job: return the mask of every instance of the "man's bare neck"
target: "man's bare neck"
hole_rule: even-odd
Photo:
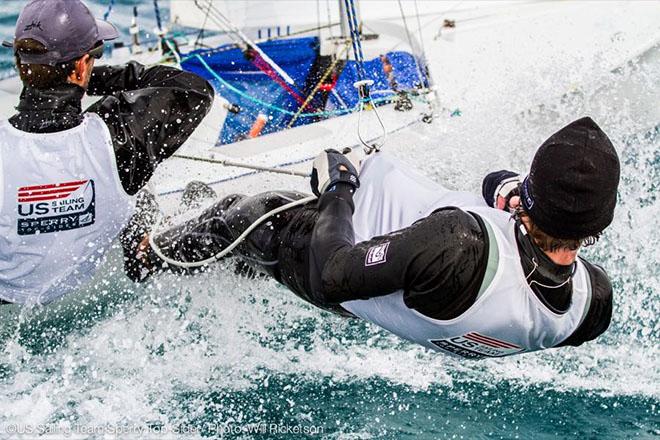
[[[574,263],[577,257],[578,250],[573,250],[562,249],[554,251],[543,251],[551,260],[554,263],[558,265],[566,266]],[[529,220],[525,217],[523,217],[522,220],[526,228],[530,227],[529,226]]]

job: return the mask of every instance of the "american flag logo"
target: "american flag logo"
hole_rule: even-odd
[[[38,185],[20,187],[18,190],[18,203],[28,203],[50,201],[64,199],[70,196],[79,189],[87,184],[90,180],[79,180],[62,183]]]
[[[495,348],[502,349],[521,349],[522,347],[515,345],[505,341],[500,340],[490,337],[475,332],[471,332],[463,336],[465,338],[475,342]]]
[[[470,332],[464,335],[438,340],[428,340],[434,345],[443,350],[468,359],[481,359],[485,357],[501,357],[516,354],[524,351],[523,347],[501,340],[475,332]]]

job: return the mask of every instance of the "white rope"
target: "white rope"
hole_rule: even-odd
[[[162,260],[169,265],[186,269],[199,268],[216,262],[230,253],[255,229],[259,226],[266,220],[271,217],[280,213],[316,200],[317,196],[311,196],[291,202],[268,212],[260,217],[254,222],[238,237],[225,249],[209,258],[195,262],[183,262],[172,259],[166,256],[155,242],[156,233],[149,234],[149,245],[156,255]]]
[[[163,39],[168,48],[169,48],[175,59],[178,67],[181,68],[181,63],[182,59],[181,59],[180,55],[176,49],[167,38],[163,37]]]

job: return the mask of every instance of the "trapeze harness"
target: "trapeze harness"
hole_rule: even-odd
[[[0,122],[0,207],[0,298],[8,302],[34,304],[50,302],[80,287],[93,276],[111,244],[126,224],[134,209],[133,199],[124,190],[119,179],[112,142],[108,128],[99,116],[88,113],[81,124],[71,129],[53,133],[37,134],[20,131],[5,121]]]
[[[528,285],[521,265],[514,231],[515,223],[506,212],[487,207],[481,199],[472,194],[448,190],[381,152],[366,161],[360,178],[361,186],[354,196],[355,208],[353,219],[356,242],[360,242],[401,229],[443,207],[453,206],[478,215],[485,223],[490,244],[487,269],[479,295],[475,303],[459,317],[449,320],[435,320],[407,307],[404,302],[404,292],[400,291],[384,296],[341,303],[342,307],[359,317],[371,322],[401,337],[434,350],[470,359],[504,356],[554,347],[570,336],[578,327],[586,314],[590,302],[591,286],[585,266],[578,260],[573,279],[572,302],[568,311],[560,315],[548,309],[537,297]],[[387,259],[387,242],[368,251],[365,264],[377,264]]]

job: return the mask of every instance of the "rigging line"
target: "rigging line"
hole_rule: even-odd
[[[353,48],[353,52],[355,60],[358,61],[359,57],[358,51],[356,43],[356,39],[354,38],[354,34],[350,8],[348,6],[348,1],[350,0],[344,0],[347,17],[348,18],[350,37],[351,37],[351,41]]]
[[[230,176],[206,183],[209,185],[219,185],[219,184],[231,181],[260,174],[260,171],[250,171],[234,176]],[[316,156],[316,155],[297,160],[281,163],[275,165],[276,168],[290,166],[312,161]],[[390,134],[394,134],[399,132],[421,122],[421,119],[415,119],[391,131]],[[184,192],[184,188],[175,189],[161,192],[156,195],[160,196],[166,196]],[[350,149],[360,147],[361,143],[357,143],[349,146]]]
[[[348,42],[345,43],[340,53],[338,54],[333,62],[324,73],[317,83],[313,90],[312,90],[302,106],[299,107],[298,112],[294,116],[286,128],[291,128],[297,120],[302,112],[313,98],[327,78],[334,70],[346,51],[347,51],[349,46]]]
[[[409,29],[408,24],[401,0],[398,0],[398,4],[403,22],[405,30],[411,49],[413,52],[413,57],[418,76],[420,82],[420,86],[423,86],[424,78],[417,58],[414,54],[415,47],[412,36]]]
[[[328,24],[332,23],[332,18],[330,6],[330,0],[326,0],[326,6],[327,18]],[[330,38],[331,39],[335,38],[334,37],[334,34],[331,26],[329,30]]]
[[[213,6],[211,0],[206,3],[207,7],[207,17],[218,26],[224,29],[224,33],[232,40],[234,45],[239,48],[243,47],[248,44],[243,40],[231,29],[231,25],[224,21],[222,17],[218,17],[214,15],[210,15],[215,11],[212,10]],[[203,11],[204,6],[200,4],[198,0],[194,0],[197,8]]]
[[[330,23],[326,25],[321,25],[319,29],[319,27],[308,28],[297,31],[291,32],[286,35],[277,36],[277,35],[260,39],[255,39],[254,42],[258,43],[283,40],[293,36],[319,31],[326,28],[331,29],[339,25],[339,21],[334,23]],[[228,43],[222,47],[214,48],[211,47],[208,53],[214,53],[221,52],[238,48],[240,49],[240,45],[233,43]]]
[[[363,63],[364,60],[361,43],[361,37],[359,32],[355,8],[353,0],[344,0],[345,7],[350,29],[354,55],[356,61],[358,78],[361,81],[365,80],[366,74]]]
[[[250,62],[288,93],[292,96],[299,105],[303,105],[303,110],[306,105],[304,103],[305,101],[302,97],[299,91],[295,90],[281,78],[269,64],[256,52],[250,49],[249,48],[248,53],[251,57]]]
[[[197,47],[203,39],[203,37],[207,23],[209,18],[210,10],[211,3],[209,3],[209,7],[208,7],[206,12],[204,15],[204,19],[201,27],[196,39],[194,43],[194,47]]]
[[[431,114],[435,114],[440,98],[437,89],[434,85],[433,79],[429,71],[429,65],[422,31],[422,27],[418,5],[418,1],[414,0],[415,11],[418,29],[417,30],[418,36],[422,51],[422,60],[425,70],[425,77],[427,82],[428,88],[432,90],[434,99],[430,100],[427,99],[427,105]]]
[[[384,145],[387,139],[387,130],[379,114],[375,105],[372,106],[372,111],[373,111],[382,130],[382,134],[380,137],[380,142],[375,142],[371,144],[363,138],[361,131],[362,123],[362,116],[364,112],[364,107],[365,101],[361,100],[359,105],[360,105],[358,116],[357,129],[357,135],[360,142],[365,148],[365,153],[370,154],[375,151],[378,152]],[[369,102],[373,102],[371,99]]]
[[[310,196],[305,198],[293,201],[266,213],[255,221],[238,237],[226,248],[220,252],[204,260],[193,262],[184,262],[171,259],[165,255],[155,241],[156,232],[150,234],[148,239],[150,247],[158,257],[166,263],[173,266],[190,269],[203,267],[216,262],[230,253],[243,241],[248,237],[250,233],[258,227],[269,218],[280,213],[291,209],[300,206],[310,203],[318,199],[316,196]]]
[[[215,181],[205,182],[209,185],[215,185],[251,176],[258,175],[261,171],[250,171],[239,175],[226,177]],[[302,159],[280,163],[273,166],[276,168],[296,165],[311,161],[317,156],[311,156]],[[405,124],[392,130],[391,130],[389,134],[394,134],[411,127],[421,122],[421,119],[415,119]],[[164,191],[157,194],[159,196],[165,196],[184,192],[183,187],[178,189]],[[352,149],[361,146],[359,142],[348,147]]]
[[[173,46],[171,41],[165,37],[163,37],[163,40],[165,44],[170,50],[175,59],[176,62],[178,67],[181,68],[182,59],[177,49]]]
[[[317,23],[317,27],[319,30],[318,34],[319,42],[321,39],[321,33],[320,29],[321,25],[321,19],[320,4],[320,0],[316,0]]]
[[[230,167],[242,168],[265,172],[303,177],[310,177],[310,174],[293,170],[285,170],[285,169],[248,164],[221,159],[216,159],[194,156],[179,154],[174,154],[172,157],[193,161],[217,164]]]
[[[115,5],[115,0],[110,0],[106,11],[103,16],[103,20],[106,21],[107,21],[113,9],[114,3]]]
[[[276,63],[255,43],[237,27],[221,12],[216,8],[212,6],[211,12],[219,25],[225,27],[232,34],[243,42],[247,47],[252,49],[258,53],[263,59],[267,63],[289,84],[295,84],[295,81]],[[194,0],[197,7],[200,8],[199,0]],[[212,0],[206,0],[208,5]]]
[[[425,63],[427,58],[426,53],[424,40],[422,34],[422,28],[420,16],[418,6],[418,1],[414,0],[414,3],[416,19],[418,28],[417,29],[418,37],[421,47],[422,51],[422,55],[424,59]]]
[[[159,30],[162,34],[163,29],[162,27],[162,23],[159,5],[157,0],[153,0],[154,10],[157,22],[158,31]]]
[[[231,91],[251,101],[278,112],[292,116],[295,116],[296,113],[276,106],[260,99],[253,97],[238,89],[222,78],[209,66],[199,54],[193,55],[193,58],[197,58],[207,71],[219,82],[225,87]],[[323,117],[338,116],[354,112],[360,107],[354,106],[356,107],[327,112],[305,113],[300,114],[299,117]],[[386,97],[374,99],[369,100],[373,104],[390,101],[390,96],[386,96]]]

